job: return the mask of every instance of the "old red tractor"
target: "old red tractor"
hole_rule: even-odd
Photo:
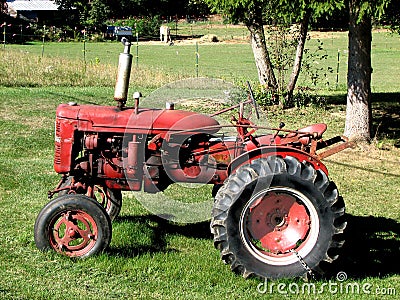
[[[244,105],[252,105],[257,116],[258,110],[249,84],[249,97],[244,102],[210,115],[174,109],[173,104],[164,110],[139,107],[139,93],[134,93],[135,102],[132,108],[126,105],[132,58],[129,41],[123,40],[124,52],[120,54],[117,80],[114,98],[118,104],[113,106],[79,105],[75,103],[62,104],[57,108],[55,126],[55,147],[54,168],[62,177],[57,187],[49,193],[49,197],[59,194],[45,206],[38,215],[34,229],[35,243],[40,250],[52,249],[70,257],[85,257],[102,252],[110,244],[112,233],[112,220],[119,214],[122,203],[122,191],[144,191],[150,193],[161,192],[174,182],[214,184],[214,200],[211,216],[211,230],[214,237],[214,245],[220,251],[222,260],[243,276],[255,275],[267,278],[294,277],[320,272],[323,262],[331,263],[336,257],[336,251],[343,243],[345,205],[334,183],[328,179],[328,170],[320,160],[352,145],[344,136],[323,140],[322,136],[328,126],[324,124],[316,124],[297,130],[285,130],[282,122],[278,128],[266,128],[270,133],[258,134],[260,128],[244,116]],[[225,127],[215,120],[215,116],[229,111],[238,111],[237,116],[232,117],[233,126],[237,132],[236,136],[228,137],[221,133]]]

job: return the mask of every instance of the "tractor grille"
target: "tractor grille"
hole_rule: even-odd
[[[60,137],[61,125],[59,120],[56,120],[55,125],[55,150],[54,163],[57,164],[61,164],[61,144]]]

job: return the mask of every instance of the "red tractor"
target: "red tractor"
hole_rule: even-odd
[[[331,263],[336,257],[336,251],[343,243],[345,205],[334,183],[328,179],[328,170],[320,160],[352,145],[344,136],[323,140],[322,136],[328,126],[324,124],[316,124],[297,130],[285,130],[282,122],[278,128],[266,128],[270,133],[258,135],[260,128],[244,116],[244,105],[251,105],[258,117],[257,107],[249,84],[249,96],[246,101],[211,115],[173,109],[173,104],[165,109],[152,109],[139,107],[139,93],[134,93],[135,103],[133,107],[126,106],[132,59],[129,41],[123,40],[124,52],[120,54],[117,80],[114,97],[117,102],[117,106],[79,105],[75,103],[62,104],[57,108],[55,126],[55,147],[54,168],[62,177],[57,187],[49,193],[49,198],[58,193],[40,212],[35,223],[34,234],[36,245],[41,250],[51,249],[70,257],[85,257],[102,252],[111,243],[111,221],[119,214],[122,203],[122,191],[142,191],[153,193],[162,191],[175,182],[213,184],[214,202],[211,217],[211,230],[214,237],[214,245],[221,253],[222,261],[231,265],[231,269],[244,276],[255,275],[267,278],[296,277],[320,272],[323,262]],[[238,135],[227,138],[222,132],[225,126],[216,121],[215,116],[236,109],[239,114],[231,119]]]

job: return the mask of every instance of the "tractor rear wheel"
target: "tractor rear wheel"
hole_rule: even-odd
[[[224,262],[231,265],[232,270],[246,277],[253,275],[266,278],[313,276],[322,273],[321,262],[329,263],[336,259],[335,248],[340,248],[343,243],[343,231],[347,225],[343,219],[345,208],[343,200],[339,195],[335,184],[320,170],[316,170],[312,165],[300,162],[295,158],[290,156],[283,158],[272,156],[265,159],[257,159],[248,164],[241,167],[227,179],[223,186],[216,195],[212,214],[211,229],[214,236],[214,246],[221,251],[221,257]]]
[[[121,211],[122,203],[122,194],[120,190],[115,190],[107,188],[105,185],[93,185],[93,196],[95,200],[99,202],[109,215],[112,222],[117,217]],[[72,185],[72,176],[68,176],[65,180],[60,187],[61,188]],[[78,192],[72,190],[64,190],[59,193],[60,196],[67,194],[74,194]],[[82,191],[85,193],[88,191]]]
[[[79,194],[67,194],[54,199],[47,204],[41,211],[36,220],[34,228],[34,237],[37,248],[43,251],[52,249],[67,256],[84,258],[96,254],[101,253],[110,243],[112,234],[111,227],[111,221],[108,215],[100,204],[92,198]]]

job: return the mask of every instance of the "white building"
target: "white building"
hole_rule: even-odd
[[[25,0],[7,0],[8,9],[8,13],[10,16],[15,18],[19,17],[25,19],[37,21],[40,19],[50,17],[51,19],[58,10],[58,6],[55,1],[37,0],[31,0],[33,1]]]

